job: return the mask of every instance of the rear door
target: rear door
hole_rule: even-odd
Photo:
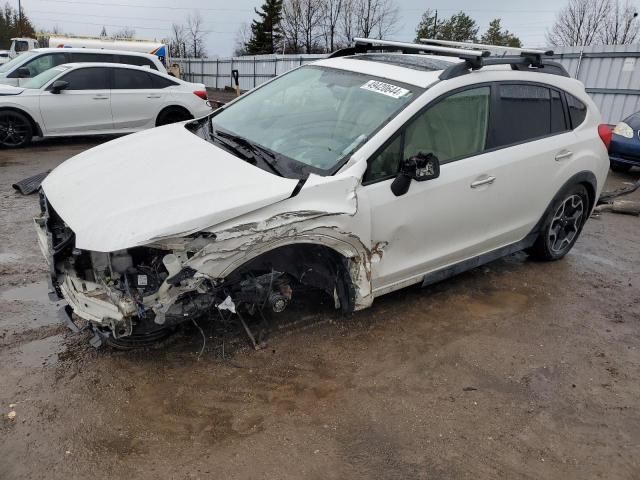
[[[150,73],[142,70],[123,68],[113,68],[113,87],[111,93],[111,106],[113,115],[114,127],[118,130],[137,130],[154,126],[158,114],[165,104],[166,92],[161,88],[157,88]]]
[[[487,227],[509,241],[518,241],[530,233],[543,214],[551,200],[566,179],[563,168],[572,155],[571,145],[575,142],[575,134],[570,130],[562,93],[547,85],[526,82],[512,83],[503,82],[494,86],[494,115],[486,149],[492,152],[496,179],[495,184],[504,196],[503,201],[509,208],[502,209],[500,215],[487,216]]]
[[[47,134],[63,134],[83,132],[94,133],[101,131],[109,131],[113,129],[113,122],[110,101],[110,74],[109,69],[101,67],[90,67],[86,68],[77,68],[57,79],[68,82],[68,87],[57,94],[51,93],[50,86],[40,95],[40,109],[44,122]]]

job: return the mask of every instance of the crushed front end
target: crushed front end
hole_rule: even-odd
[[[74,231],[63,221],[41,191],[40,196],[41,214],[34,219],[40,246],[50,268],[50,297],[55,300],[64,299],[69,304],[61,309],[70,318],[66,320],[75,326],[71,313],[86,321],[95,334],[92,343],[95,347],[105,343],[119,347],[131,347],[158,340],[169,333],[179,324],[210,314],[217,307],[235,312],[236,307],[251,311],[256,305],[269,307],[276,312],[283,311],[291,298],[291,289],[286,275],[273,270],[257,276],[240,276],[220,281],[198,272],[189,266],[189,260],[205,245],[215,240],[215,236],[200,234],[189,236],[172,243],[170,249],[147,246],[142,246],[111,252],[94,252],[76,248]]]

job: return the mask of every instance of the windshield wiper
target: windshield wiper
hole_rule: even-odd
[[[220,139],[226,139],[248,150],[253,156],[258,158],[264,162],[274,173],[280,176],[284,176],[276,166],[277,160],[276,155],[267,149],[246,139],[246,138],[219,130],[215,130],[214,136]],[[224,143],[237,151],[234,147],[226,142]]]

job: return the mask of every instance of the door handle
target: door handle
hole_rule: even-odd
[[[573,152],[569,151],[567,151],[563,153],[559,153],[555,156],[555,160],[558,161],[560,161],[569,158],[573,155]]]
[[[161,98],[161,95],[148,95],[147,98]]]
[[[477,180],[470,184],[471,188],[477,188],[484,185],[488,185],[493,184],[496,179],[496,177],[492,176],[488,176],[488,177],[478,180]]]
[[[107,96],[96,96],[92,98],[95,100],[107,100],[110,98]]]

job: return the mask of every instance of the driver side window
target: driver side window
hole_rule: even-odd
[[[420,153],[426,154],[433,153],[442,164],[482,152],[485,148],[489,117],[490,87],[484,86],[465,90],[442,99],[412,119],[404,129],[396,134],[396,138],[370,160],[363,181],[369,183],[390,178],[396,175],[400,160],[410,158]]]

